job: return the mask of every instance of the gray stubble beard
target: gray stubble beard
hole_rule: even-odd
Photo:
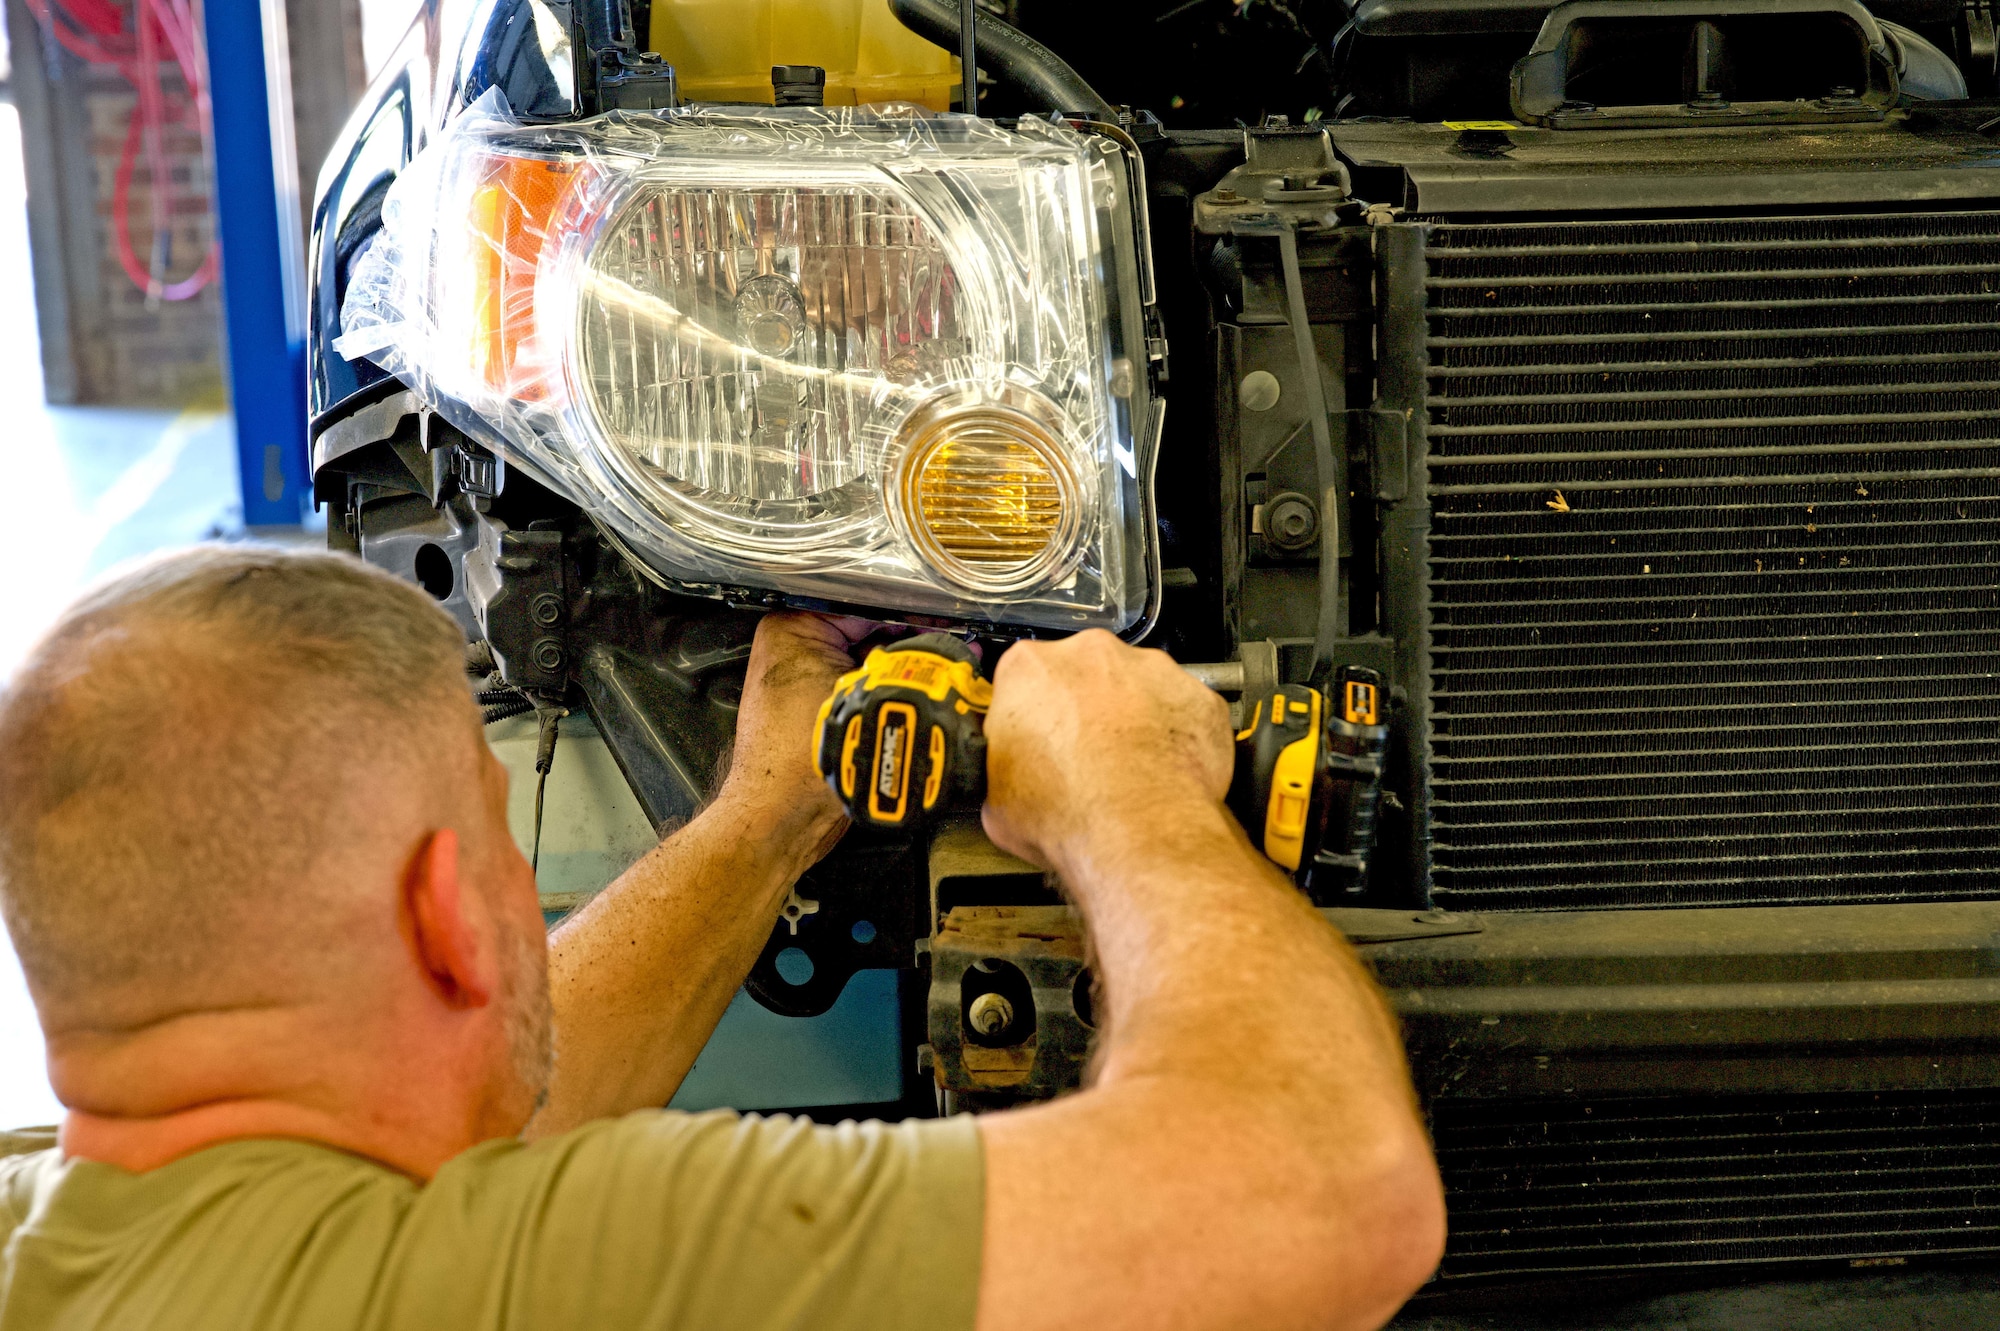
[[[549,987],[546,936],[539,931],[524,933],[508,925],[506,931],[507,962],[502,994],[504,1029],[513,1073],[519,1085],[534,1092],[533,1117],[548,1103],[556,1060],[552,1004]]]

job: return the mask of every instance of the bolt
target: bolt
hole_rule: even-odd
[[[1242,196],[1232,189],[1224,187],[1218,187],[1211,192],[1211,200],[1218,204],[1232,204],[1242,201]]]
[[[1301,493],[1289,492],[1274,497],[1265,507],[1263,518],[1263,533],[1271,544],[1281,549],[1296,550],[1307,548],[1318,536],[1319,517],[1311,501]]]
[[[536,642],[533,649],[533,659],[537,668],[545,672],[553,673],[561,670],[564,664],[565,656],[562,644],[554,638],[544,638]]]
[[[535,598],[532,603],[531,614],[536,623],[544,627],[551,627],[558,623],[563,617],[564,610],[561,598],[552,593],[543,593]]]
[[[969,1006],[968,1015],[973,1030],[980,1035],[990,1037],[997,1035],[1012,1025],[1015,1013],[1012,1005],[1002,994],[987,992],[976,997]]]

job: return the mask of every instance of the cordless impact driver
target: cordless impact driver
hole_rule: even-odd
[[[1234,772],[1227,802],[1255,846],[1317,899],[1329,904],[1364,888],[1380,802],[1382,761],[1387,740],[1382,683],[1375,671],[1343,666],[1334,671],[1326,691],[1300,684],[1280,685],[1269,697],[1245,698],[1246,726],[1236,737]],[[814,764],[855,822],[879,829],[916,831],[940,814],[978,809],[986,791],[986,717],[993,689],[967,645],[945,634],[925,634],[871,650],[861,667],[841,677],[819,712],[813,743]]]

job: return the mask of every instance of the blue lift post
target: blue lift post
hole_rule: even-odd
[[[204,9],[212,108],[215,210],[221,243],[225,344],[246,526],[299,525],[311,509],[311,489],[307,449],[303,241],[291,112],[288,50],[283,0],[207,0]]]

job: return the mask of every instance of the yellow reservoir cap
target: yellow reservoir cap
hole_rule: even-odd
[[[771,68],[777,65],[817,65],[827,72],[826,105],[914,102],[938,111],[948,111],[959,82],[958,61],[946,51],[911,32],[894,17],[887,0],[653,0],[650,45],[674,66],[680,94],[685,100],[772,103]]]

